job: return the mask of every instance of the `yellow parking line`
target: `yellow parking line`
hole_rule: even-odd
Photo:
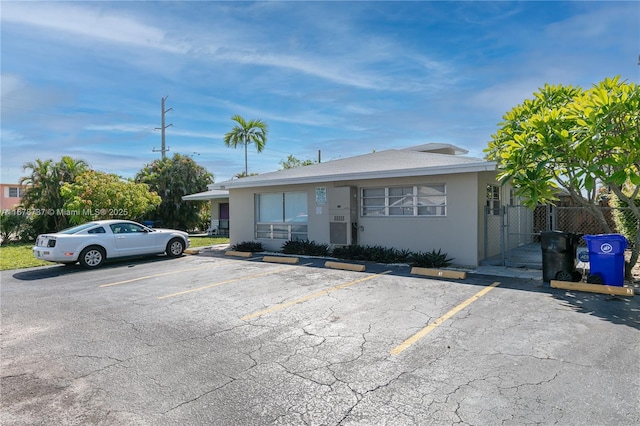
[[[119,285],[157,277],[174,274],[179,273],[207,268],[211,268],[212,266],[216,266],[218,265],[209,265],[192,268],[172,271],[145,276],[117,282],[104,284],[103,284],[98,287],[107,287]]]
[[[210,264],[192,268],[176,270],[162,273],[145,276],[131,279],[112,283],[103,284],[98,287],[107,287],[125,284],[152,278],[174,274],[190,271],[208,268],[214,267],[225,264],[232,263],[234,262],[220,262],[222,263]]]
[[[445,321],[486,294],[501,283],[499,282],[494,282],[494,283],[480,291],[452,309],[439,318],[434,322],[421,330],[390,351],[392,355],[398,355],[412,345],[421,339],[440,325]]]
[[[268,275],[273,274],[287,270],[289,270],[293,267],[289,266],[270,271],[256,274],[254,274],[240,277],[199,287],[166,295],[156,298],[159,300],[177,296],[211,288],[234,282],[255,278]]]
[[[317,292],[292,301],[280,304],[274,306],[252,314],[247,315],[241,318],[243,320],[248,320],[270,313],[304,302],[320,296],[326,295],[334,291],[341,289],[366,281],[391,272],[392,271],[384,271],[384,272],[352,281],[344,284],[339,285],[323,290]]]

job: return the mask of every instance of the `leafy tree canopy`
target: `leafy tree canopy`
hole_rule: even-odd
[[[192,158],[176,154],[171,158],[157,160],[145,166],[135,177],[135,182],[147,184],[151,190],[157,193],[162,199],[161,203],[154,212],[147,214],[147,218],[152,220],[161,221],[164,227],[189,230],[193,229],[200,223],[199,214],[203,201],[182,201],[183,196],[207,190],[207,185],[213,182],[213,175],[203,167],[196,164]]]
[[[243,172],[238,173],[233,177],[240,179],[238,178],[243,178],[251,176],[255,176],[259,174],[257,173],[252,173],[246,174],[243,170]]]
[[[630,208],[640,228],[640,209],[634,202],[640,193],[640,87],[633,83],[622,82],[618,77],[606,79],[585,91],[578,87],[546,85],[534,94],[534,98],[526,100],[503,116],[504,120],[485,151],[488,159],[497,162],[501,172],[499,176],[504,182],[510,181],[516,189],[516,193],[524,198],[526,204],[532,207],[540,203],[554,203],[561,188],[569,193],[576,202],[589,209],[607,232],[611,232],[601,210],[597,208],[598,197],[603,187]],[[640,232],[636,233],[630,266],[636,263],[640,247]]]
[[[289,155],[286,160],[282,160],[279,164],[282,166],[282,169],[289,169],[298,167],[312,165],[317,162],[309,159],[305,160],[301,160],[292,155]]]
[[[92,220],[117,218],[134,220],[142,218],[146,213],[155,209],[161,202],[161,198],[154,192],[150,192],[148,185],[123,179],[117,175],[92,170],[88,170],[76,177],[74,183],[65,183],[60,190],[65,201],[63,213],[69,217],[70,223],[77,224]]]

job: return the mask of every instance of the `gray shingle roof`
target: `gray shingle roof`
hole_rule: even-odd
[[[335,160],[317,164],[272,172],[213,184],[212,187],[223,189],[236,188],[261,187],[279,185],[351,180],[430,175],[487,171],[492,171],[496,169],[496,163],[477,158],[404,149],[400,150],[392,149],[358,156]],[[461,148],[450,146],[459,150],[458,152],[465,152]],[[414,148],[426,147],[432,144],[428,144]]]

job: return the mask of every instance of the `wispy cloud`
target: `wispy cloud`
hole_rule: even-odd
[[[4,2],[2,8],[2,23],[21,24],[51,30],[81,38],[78,40],[95,39],[126,45],[144,47],[175,52],[183,52],[186,47],[166,42],[165,32],[158,28],[144,24],[135,19],[105,10],[95,3],[96,7],[87,7],[74,4],[54,2]]]
[[[627,79],[637,79],[638,2],[285,2],[2,2],[2,173],[36,157],[83,156],[97,169],[136,168],[160,156],[151,150],[160,145],[160,98],[169,95],[167,141],[173,152],[191,154],[222,179],[243,170],[243,154],[224,147],[222,138],[232,127],[231,115],[264,119],[270,126],[269,142],[263,154],[249,153],[251,171],[271,171],[289,154],[313,159],[321,148],[324,160],[431,141],[459,144],[473,152],[481,152],[502,115],[547,82],[588,86],[605,77],[620,74]]]

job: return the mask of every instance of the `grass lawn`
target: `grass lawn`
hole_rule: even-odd
[[[53,265],[53,263],[36,259],[32,252],[33,243],[17,243],[0,247],[0,270],[17,269],[48,265]],[[217,237],[190,237],[191,247],[199,247],[208,246],[216,244],[225,244],[229,243],[229,238]]]

